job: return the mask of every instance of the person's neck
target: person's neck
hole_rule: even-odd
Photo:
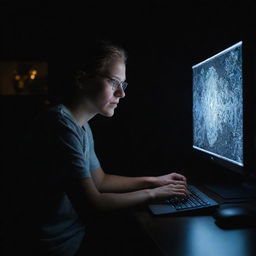
[[[72,103],[68,104],[65,104],[65,105],[75,119],[79,126],[81,127],[92,118],[95,116],[95,115],[96,114],[89,111],[88,112],[89,108],[86,103],[74,104],[76,103]]]

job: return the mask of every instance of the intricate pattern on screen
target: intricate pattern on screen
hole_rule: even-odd
[[[243,115],[242,82],[242,51],[240,45],[211,58],[204,62],[193,67],[193,145],[202,150],[213,154],[241,165],[243,164]]]

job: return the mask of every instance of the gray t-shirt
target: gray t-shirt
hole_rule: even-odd
[[[36,233],[41,251],[48,255],[73,256],[78,249],[85,234],[85,227],[83,222],[79,216],[69,195],[68,191],[77,180],[91,178],[91,173],[101,166],[95,153],[92,133],[88,122],[81,127],[77,124],[73,116],[64,105],[59,104],[42,113],[35,121],[32,125],[30,130],[25,138],[22,149],[22,162],[25,167],[21,174],[21,179],[24,191],[22,205],[25,210],[24,216],[27,216],[27,223],[33,227]]]

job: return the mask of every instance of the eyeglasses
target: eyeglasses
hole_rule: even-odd
[[[122,88],[122,90],[125,90],[127,88],[128,84],[127,82],[123,81],[123,82],[118,80],[114,78],[112,78],[108,76],[100,74],[97,74],[108,79],[111,84],[113,92],[114,91],[115,91],[120,88]]]

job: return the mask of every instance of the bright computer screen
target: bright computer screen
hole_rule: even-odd
[[[215,55],[197,64],[192,67],[193,99],[193,147],[196,151],[200,151],[209,156],[212,160],[217,159],[224,163],[230,163],[241,168],[244,164],[243,145],[243,83],[242,60],[242,42],[238,42]]]

